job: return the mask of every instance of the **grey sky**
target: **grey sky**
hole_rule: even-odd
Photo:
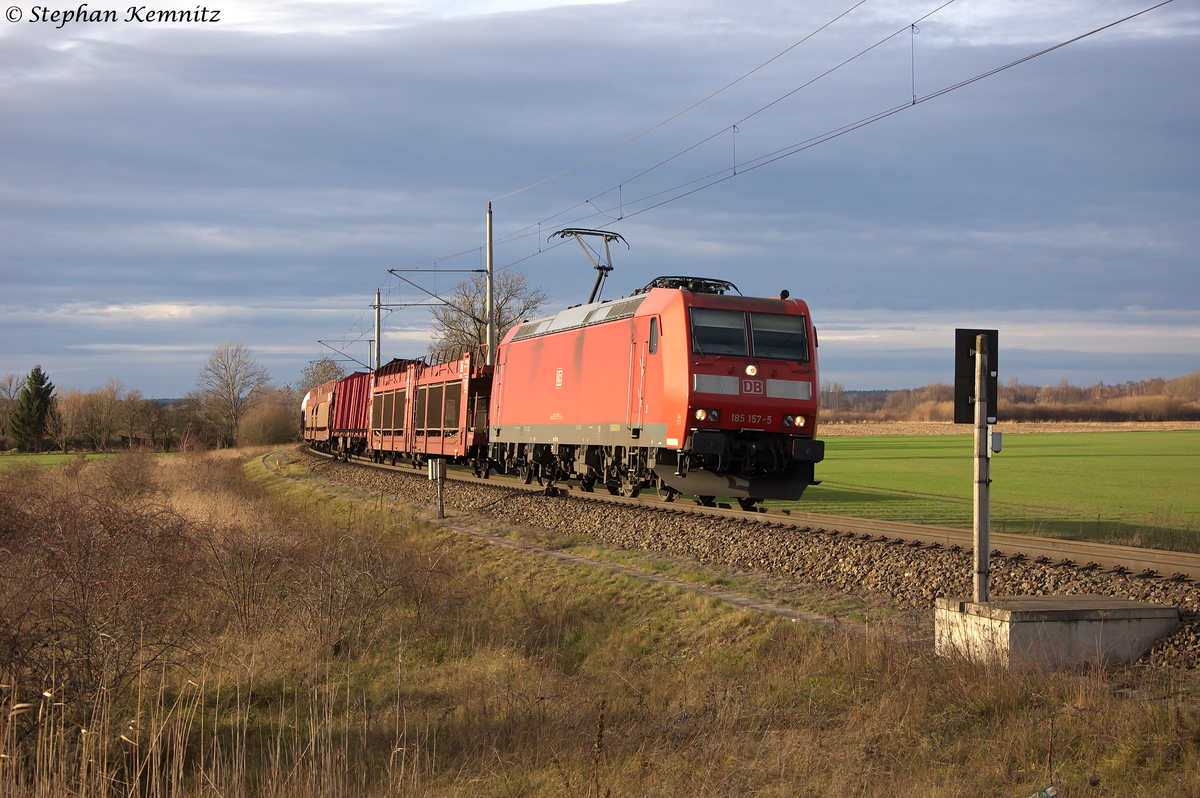
[[[954,326],[999,327],[1002,377],[1036,383],[1118,381],[1200,370],[1200,154],[1200,15],[1194,2],[1178,1],[1143,17],[851,133],[644,213],[638,210],[681,192],[676,188],[902,103],[986,71],[1141,9],[1136,2],[955,2],[884,45],[730,130],[733,123],[936,8],[939,3],[868,2],[741,83],[627,146],[527,192],[505,195],[569,168],[667,118],[805,37],[853,3],[628,2],[597,5],[483,0],[459,3],[234,3],[215,24],[52,23],[21,21],[0,26],[0,372],[24,373],[39,362],[58,385],[89,389],[114,376],[154,397],[189,391],[204,357],[226,337],[244,341],[280,382],[293,381],[324,340],[370,336],[368,305],[377,286],[395,303],[421,298],[385,273],[461,251],[440,268],[479,268],[483,206],[495,197],[499,265],[515,262],[561,306],[585,299],[593,275],[576,244],[552,250],[545,237],[563,225],[605,227],[625,235],[605,296],[616,297],[664,273],[730,278],[747,294],[776,294],[782,287],[808,300],[821,333],[822,377],[856,388],[909,387],[948,378]],[[394,312],[385,324],[384,357],[423,352],[427,319],[419,308]],[[443,274],[421,280],[431,290],[447,290],[461,275]],[[709,142],[638,178],[643,170],[714,134]]]

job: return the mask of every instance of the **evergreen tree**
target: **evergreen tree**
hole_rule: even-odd
[[[23,388],[19,393],[16,407],[9,419],[9,433],[16,441],[20,448],[37,450],[46,434],[52,408],[52,397],[54,386],[37,364],[30,373]]]

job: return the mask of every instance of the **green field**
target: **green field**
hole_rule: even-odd
[[[0,454],[0,470],[32,466],[39,468],[52,468],[71,461],[79,456],[75,453],[65,454],[57,452],[54,453],[26,454]],[[86,455],[86,460],[116,456],[112,453],[99,453],[93,452]]]
[[[1005,434],[1002,451],[992,458],[992,530],[1200,551],[1200,430],[1179,431]],[[969,528],[972,522],[972,436],[968,435],[832,437],[826,440],[826,458],[816,471],[823,484],[809,489],[801,501],[781,504],[796,510]]]

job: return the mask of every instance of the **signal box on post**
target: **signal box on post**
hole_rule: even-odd
[[[955,329],[955,370],[954,423],[974,423],[975,375],[976,366],[975,349],[977,336],[985,334],[987,342],[987,373],[985,377],[988,424],[996,424],[998,397],[998,330]]]

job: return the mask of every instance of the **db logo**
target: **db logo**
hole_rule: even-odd
[[[761,379],[747,379],[745,378],[741,380],[741,393],[744,395],[765,395],[765,382]]]

